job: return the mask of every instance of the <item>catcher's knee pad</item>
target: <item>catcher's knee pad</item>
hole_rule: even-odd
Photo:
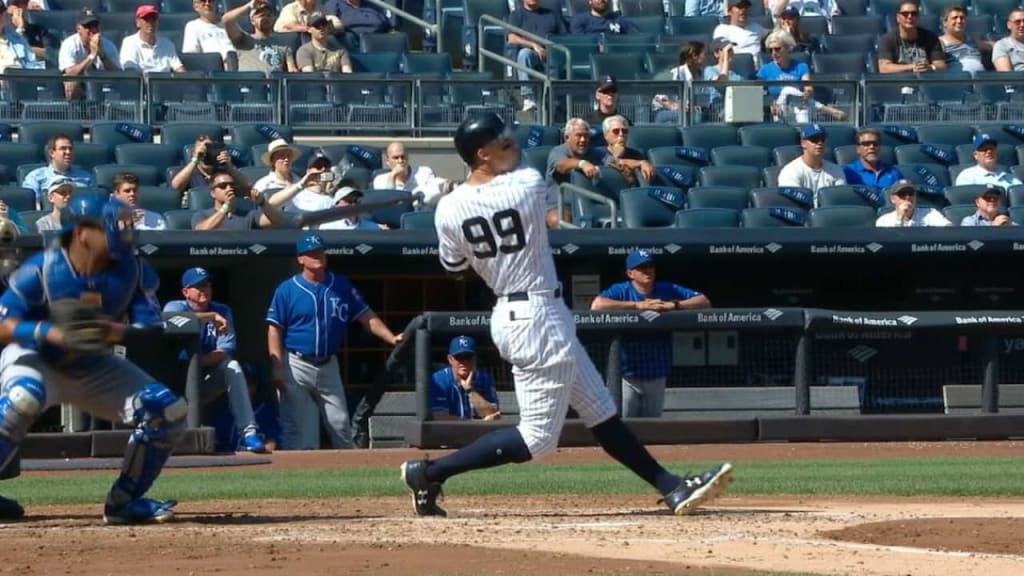
[[[14,377],[6,387],[6,391],[0,398],[0,468],[5,467],[16,451],[18,445],[22,440],[35,420],[46,407],[46,391],[40,379],[27,375],[19,375]]]
[[[154,443],[169,444],[171,448],[184,431],[184,422],[187,412],[187,402],[176,395],[163,385],[158,383],[151,383],[138,392],[132,400],[133,412],[132,416],[135,427],[132,438],[135,442],[145,444]]]

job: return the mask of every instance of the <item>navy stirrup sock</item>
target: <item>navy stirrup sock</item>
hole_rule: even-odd
[[[432,482],[443,482],[452,476],[468,471],[489,468],[508,463],[520,463],[528,461],[533,457],[516,427],[508,427],[487,434],[471,444],[453,453],[436,460],[430,461],[425,470],[426,478]]]
[[[661,494],[666,494],[679,486],[680,478],[664,469],[625,425],[619,416],[615,416],[592,428],[592,432],[602,447],[607,453],[657,489]]]

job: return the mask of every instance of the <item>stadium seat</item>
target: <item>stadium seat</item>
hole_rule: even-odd
[[[160,213],[164,213],[168,211],[180,209],[182,201],[181,193],[174,189],[167,186],[140,186],[138,190],[138,202],[140,207]]]
[[[191,147],[201,136],[209,136],[216,140],[223,140],[223,128],[216,124],[206,123],[172,122],[163,125],[160,130],[160,143],[169,146],[178,150],[182,150],[187,146]],[[188,158],[183,155],[181,160],[186,162]]]
[[[619,194],[619,204],[623,225],[627,228],[647,228],[670,227],[675,224],[675,214],[678,208],[657,198],[657,191],[668,189],[660,188],[641,187],[622,189]],[[676,189],[675,192],[681,194],[681,190]]]
[[[272,122],[275,118],[278,105],[278,95],[272,83],[268,81],[264,73],[259,71],[240,72],[236,71],[212,71],[208,74],[211,80],[213,102],[219,107],[218,116],[231,123],[242,122]]]
[[[282,138],[289,142],[293,141],[293,133],[290,127],[276,124],[254,123],[250,124],[237,124],[231,127],[230,132],[232,146],[242,151],[245,156],[245,163],[250,165],[257,164],[259,160],[251,157],[251,147],[260,144],[268,144],[273,140]]]
[[[1008,204],[1011,206],[1024,206],[1024,185],[1016,185],[1010,187],[1007,192]]]
[[[359,73],[378,73],[391,74],[400,72],[403,55],[403,52],[381,52],[362,53],[351,53],[350,58],[354,72]]]
[[[710,155],[707,149],[690,146],[674,146],[672,147],[661,147],[648,149],[647,156],[651,163],[656,166],[667,165],[685,165],[699,168],[710,164]]]
[[[188,205],[190,210],[202,210],[210,208],[213,206],[213,201],[210,195],[210,186],[200,186],[188,190]]]
[[[734,186],[746,188],[755,188],[761,185],[761,172],[757,167],[740,165],[717,165],[700,168],[699,173],[699,181],[702,186]]]
[[[948,206],[942,209],[943,215],[956,226],[960,226],[963,219],[968,216],[974,214],[977,210],[976,206],[973,204],[964,204]]]
[[[163,179],[163,173],[158,170],[155,166],[140,164],[107,164],[94,167],[95,182],[98,187],[104,188],[108,191],[112,191],[112,185],[114,178],[117,174],[126,172],[133,174],[137,177],[140,186],[156,186],[161,184]]]
[[[944,166],[948,166],[957,164],[957,155],[952,145],[943,144],[907,144],[896,147],[895,152],[897,163],[901,165],[908,164],[940,164]]]
[[[730,146],[718,147],[711,150],[711,156],[713,165],[728,165],[753,167],[762,169],[773,164],[772,159],[772,152],[770,148],[754,145],[744,145],[740,146]]]
[[[1021,145],[1014,148],[1015,156],[1008,161],[1004,161],[1003,156],[1003,148],[1010,148],[1007,146],[1001,146],[997,147],[997,163],[1005,165],[1024,165],[1024,145]]]
[[[666,30],[666,23],[664,15],[659,13],[650,15],[630,17],[629,20],[639,29],[640,33],[650,36],[656,42],[657,38],[665,34]]]
[[[820,37],[823,49],[827,52],[832,54],[853,53],[872,54],[875,52],[876,34],[827,34]]]
[[[114,157],[112,151],[106,146],[102,144],[89,142],[79,142],[74,145],[74,164],[88,170],[94,168],[95,166],[112,162]]]
[[[719,146],[735,145],[740,143],[736,127],[729,125],[696,125],[685,127],[682,131],[683,145],[689,147],[702,148],[707,151]],[[789,144],[792,142],[787,142],[784,144]]]
[[[682,137],[680,131],[674,126],[644,125],[646,126],[631,126],[627,141],[627,146],[634,148],[646,155],[649,150],[656,148],[682,146]]]
[[[10,181],[11,175],[11,169],[7,166],[3,164],[0,164],[0,185],[7,185]]]
[[[573,171],[570,177],[570,183],[601,195],[617,203],[619,191],[631,187],[618,170],[603,165],[599,169],[599,176],[595,179],[588,178],[579,171]],[[585,227],[610,227],[610,210],[608,206],[578,195],[573,195],[573,222]]]
[[[807,218],[807,212],[794,208],[770,207],[772,208],[747,208],[741,212],[741,226],[747,228],[782,227],[800,227],[805,225]]]
[[[813,201],[813,194],[811,190],[804,188],[786,187],[780,188],[776,187],[752,188],[749,193],[751,206],[757,208],[785,207],[805,210],[811,208]]]
[[[1008,211],[1008,215],[1009,215],[1012,223],[1018,226],[1024,226],[1024,206],[1011,206]]]
[[[165,173],[167,169],[181,163],[181,153],[179,149],[163,144],[141,143],[134,143],[130,144],[120,144],[115,147],[114,156],[119,164],[131,164],[150,165],[156,167],[161,174]]]
[[[803,148],[799,145],[778,146],[772,150],[773,163],[778,166],[784,166],[793,160],[803,155]]]
[[[387,52],[394,52],[401,53],[409,50],[409,41],[406,33],[394,31],[389,33],[365,33],[360,35],[360,51],[364,53]]]
[[[689,17],[680,15],[670,17],[668,23],[668,30],[671,35],[704,35],[711,36],[714,30],[721,20],[718,16],[701,16]]]
[[[1019,145],[1024,144],[1024,134],[1017,134],[1014,130],[1008,129],[1008,125],[999,123],[1001,124],[980,124],[976,126],[975,134],[987,134],[995,140],[1001,145],[1008,145],[1012,147]],[[1004,95],[1006,90],[1005,85],[1000,85],[998,88]],[[997,73],[1001,75],[1006,73]]]
[[[643,16],[660,16],[664,14],[664,8],[661,0],[620,0],[619,4],[621,13],[630,19]]]
[[[770,123],[768,124],[757,124],[740,127],[738,133],[740,143],[744,146],[761,146],[771,150],[778,146],[799,145],[800,141],[799,133],[796,127]]]
[[[512,136],[522,150],[539,147],[556,146],[562,143],[562,139],[558,128],[551,126],[545,126],[537,124],[517,124],[513,127]]]
[[[548,157],[553,146],[542,146],[533,148],[523,148],[520,151],[524,164],[538,170],[542,175],[546,175]]]
[[[699,179],[696,166],[682,165],[663,164],[655,166],[655,175],[649,184],[655,186],[666,186],[687,189],[697,184]]]
[[[950,124],[939,124],[937,125],[924,125],[916,127],[917,137],[919,142],[929,144],[955,146],[962,144],[971,144],[975,134],[974,128],[970,126]]]
[[[866,15],[848,16],[838,16],[832,18],[832,34],[843,35],[860,34],[878,36],[884,33],[885,29],[884,19],[877,15],[872,14]]]
[[[434,222],[435,211],[431,210],[425,210],[421,211],[407,212],[401,215],[401,229],[406,230],[431,230],[435,229]]]
[[[9,208],[17,211],[20,213],[26,211],[31,211],[35,209],[35,192],[30,189],[17,186],[2,186],[0,189],[0,198]]]
[[[215,106],[210,100],[210,85],[205,72],[174,72],[158,73],[152,72],[147,74],[150,96],[150,121],[154,123],[165,122],[207,122],[215,125],[218,120]]]
[[[1024,181],[1024,166],[1019,165],[1011,167],[1011,171],[1016,178],[1020,180]]]
[[[550,36],[549,40],[567,49],[572,59],[573,77],[577,79],[591,78],[590,55],[600,52],[600,37],[596,35],[575,35],[568,34]],[[565,69],[565,54],[560,50],[549,50],[548,70],[557,77],[567,77]],[[585,92],[590,93],[589,89]]]
[[[868,13],[868,0],[837,0],[836,5],[840,12],[839,16],[860,16]]]
[[[413,211],[411,204],[400,204],[402,205],[392,206],[371,211],[369,216],[376,222],[387,225],[390,229],[399,229],[401,226],[401,219],[403,214]],[[404,190],[375,190],[371,189],[364,192],[363,202],[368,203],[381,202],[399,198],[407,197],[411,194]]]
[[[64,134],[70,137],[75,144],[84,141],[84,129],[81,122],[69,121],[55,121],[35,120],[22,122],[18,130],[19,142],[37,146],[44,151],[49,139],[59,134]]]
[[[676,214],[675,225],[678,228],[730,228],[739,226],[739,212],[735,210],[720,208],[698,208],[678,211]]]
[[[163,214],[166,220],[168,230],[192,230],[191,221],[192,217],[196,210],[188,209],[176,209],[165,211]]]
[[[1010,12],[1017,8],[1019,4],[1016,0],[974,0],[971,2],[973,9],[973,13],[980,15],[992,15],[998,24],[1004,24]]]
[[[807,225],[811,227],[845,228],[856,227],[873,227],[878,216],[875,208],[867,206],[831,206],[812,209],[808,214]]]
[[[107,146],[112,152],[117,144],[137,143],[146,143],[152,141],[153,133],[149,125],[131,122],[97,122],[90,127],[90,142]]]
[[[645,66],[646,70],[652,77],[660,73],[665,74],[672,69],[678,66],[678,54],[670,50],[669,51],[651,52],[650,51],[645,54]],[[661,80],[661,76],[653,79]],[[660,46],[666,47],[664,43]],[[666,75],[665,79],[670,78]],[[676,47],[673,44],[672,48]]]
[[[834,149],[834,154],[836,163],[842,166],[857,161],[859,158],[856,145],[848,145],[846,146],[839,146]],[[897,163],[894,148],[890,146],[883,145],[878,148],[879,159],[881,162],[892,165]]]
[[[879,130],[882,146],[889,146],[895,149],[895,147],[901,145],[921,142],[918,138],[916,129],[910,125],[898,123],[887,124],[883,123],[878,123],[867,126]]]
[[[363,190],[372,188],[372,180],[373,172],[363,167],[357,166],[351,166],[342,173],[341,180],[348,180],[352,182],[353,187]]]
[[[1007,144],[1003,144],[996,147],[997,159],[997,163],[1004,166],[1010,166],[1022,163],[1019,161],[1020,153],[1014,146]],[[974,149],[973,144],[963,144],[956,146],[955,151],[957,159],[957,164],[964,165],[972,165],[976,164],[974,157]]]
[[[35,225],[38,220],[52,211],[50,210],[28,210],[24,211],[19,211],[19,215],[30,233],[36,233],[37,229]]]
[[[739,54],[734,54],[732,59],[730,71],[735,73],[745,79],[754,79],[757,69],[752,54],[741,53]]]
[[[45,30],[49,30],[64,38],[75,30],[75,20],[79,13],[79,10],[72,9],[60,10],[52,10],[27,10],[25,13],[25,24],[36,26]]]
[[[769,166],[762,169],[762,178],[763,186],[768,187],[778,187],[778,176],[784,166]]]
[[[866,206],[875,210],[885,204],[887,199],[884,192],[870,187],[857,185],[839,185],[820,188],[815,195],[816,199],[816,206],[821,207],[846,206]]]
[[[644,50],[633,52],[625,52],[590,54],[590,60],[593,77],[598,78],[607,75],[611,75],[621,80],[642,78],[644,71]]]
[[[693,209],[700,208],[724,208],[739,212],[749,206],[749,193],[746,188],[725,186],[697,186],[689,189],[687,195],[689,208]]]
[[[817,70],[826,71],[831,74],[843,73],[862,74],[868,70],[868,53],[862,52],[824,53],[819,52],[812,54],[812,69]]]
[[[15,176],[17,183],[23,183],[27,174],[36,169],[46,166],[46,163],[36,162],[37,163],[18,164],[16,169]]]
[[[330,150],[329,155],[334,154],[339,154],[337,161],[332,158],[335,164],[339,164],[344,167],[351,166],[359,166],[372,171],[380,169],[384,166],[382,160],[384,151],[383,148],[369,145],[361,145],[345,144],[339,153],[334,146],[328,147],[324,147],[325,151]]]
[[[606,74],[611,74],[620,79],[625,78],[637,78],[641,77],[643,70],[642,62],[644,53],[655,49],[657,45],[657,34],[631,33],[629,34],[606,34],[603,41],[604,51],[600,56],[623,56],[627,54],[637,57],[642,64],[638,67],[632,67],[637,58],[616,58],[600,59],[600,64],[595,64],[593,68],[593,77],[598,78]],[[629,68],[617,68],[616,65],[629,65]]]
[[[220,53],[179,53],[179,57],[183,65],[188,72],[207,72],[224,71],[223,59]]]
[[[898,164],[898,168],[903,176],[916,184],[940,189],[951,184],[948,170],[944,165],[932,163],[913,163],[911,164]]]
[[[444,76],[452,71],[452,66],[450,54],[445,53],[441,54],[423,53],[407,53],[403,55],[402,72],[406,74],[433,74]]]

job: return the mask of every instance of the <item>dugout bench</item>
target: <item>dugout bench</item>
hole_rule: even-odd
[[[982,385],[947,385],[942,388],[945,414],[957,415],[976,414],[980,413],[982,408]],[[1024,414],[1024,384],[1001,384],[998,389],[998,413],[1013,414]]]

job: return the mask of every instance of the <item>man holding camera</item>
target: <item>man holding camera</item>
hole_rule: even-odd
[[[225,172],[232,176],[234,184],[241,189],[247,190],[252,186],[247,177],[236,169],[232,162],[230,154],[222,143],[207,134],[198,138],[193,148],[190,162],[178,170],[170,180],[170,186],[180,192],[190,189],[212,186],[213,177],[218,173]]]

